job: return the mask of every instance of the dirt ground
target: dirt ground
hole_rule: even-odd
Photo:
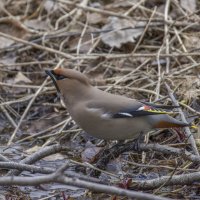
[[[154,0],[150,1],[142,0],[107,0],[96,1],[82,0],[76,1],[54,0],[1,0],[0,5],[0,141],[0,198],[12,200],[19,199],[53,199],[149,199],[130,196],[122,191],[136,191],[154,195],[159,198],[184,199],[200,199],[199,187],[200,175],[199,170],[200,158],[198,154],[200,133],[200,33],[200,2],[196,0]],[[87,75],[93,85],[108,92],[159,104],[174,105],[179,104],[179,108],[174,109],[173,117],[192,124],[197,127],[182,129],[171,129],[153,130],[145,136],[143,140],[145,144],[137,151],[130,147],[128,151],[122,146],[114,152],[114,156],[104,159],[103,168],[98,165],[101,155],[105,156],[104,150],[116,145],[116,141],[102,141],[87,134],[71,119],[63,102],[58,96],[55,87],[44,71],[48,69],[53,69],[58,66],[75,69]],[[58,170],[66,161],[65,174],[69,178],[67,184],[54,178],[49,182],[43,182],[41,176],[48,177],[52,174],[60,176]],[[96,177],[91,177],[91,170],[95,168],[102,168]],[[108,192],[100,187],[107,185]],[[119,188],[117,192],[111,186]],[[15,178],[9,180],[10,175]]]

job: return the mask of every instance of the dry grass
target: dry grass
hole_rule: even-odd
[[[184,5],[175,0],[155,1],[150,2],[142,0],[137,2],[113,0],[109,1],[67,1],[61,0],[55,1],[28,1],[22,0],[14,1],[10,0],[0,4],[0,53],[1,57],[0,66],[0,128],[1,136],[0,141],[2,154],[11,160],[20,160],[24,157],[46,146],[60,142],[71,147],[71,152],[61,156],[60,160],[71,159],[78,162],[73,165],[78,167],[84,161],[84,156],[94,157],[86,152],[91,146],[97,150],[98,141],[85,136],[70,118],[62,102],[57,97],[56,91],[51,82],[45,75],[44,70],[58,66],[77,69],[86,74],[97,87],[107,91],[146,101],[168,104],[172,103],[165,85],[165,81],[173,90],[187,120],[199,125],[200,105],[200,56],[199,46],[200,42],[199,35],[199,2],[192,1],[187,11]],[[158,177],[163,175],[182,174],[193,171],[198,171],[198,166],[191,162],[186,162],[182,157],[155,152],[139,154],[129,152],[111,162],[108,176],[115,174],[118,183],[121,174],[125,177],[133,177],[140,180]],[[155,132],[145,142],[156,142],[181,148],[191,150],[187,137],[184,141],[180,141],[175,130],[164,130]],[[177,199],[184,199],[191,198],[198,190],[198,185],[178,186],[166,187],[162,185],[159,189],[151,190],[150,193],[159,194]],[[197,130],[191,130],[195,137],[198,146],[199,134]],[[113,33],[117,35],[111,35],[112,43],[103,38]],[[61,188],[57,186],[57,195],[61,195]],[[125,20],[124,26],[120,26],[121,20]],[[53,161],[57,160],[57,156],[51,156]],[[107,196],[95,195],[100,198],[107,198]],[[45,161],[45,166],[49,166],[49,162]],[[73,195],[65,191],[66,196]],[[6,190],[8,196],[13,196]],[[43,192],[47,196],[51,193]],[[88,144],[88,140],[94,144]],[[126,30],[127,35],[123,35]],[[131,39],[133,35],[136,39]],[[2,170],[2,175],[6,172]],[[48,188],[50,192],[53,188]]]

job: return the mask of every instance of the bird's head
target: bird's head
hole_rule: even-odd
[[[89,80],[85,75],[80,72],[76,71],[76,70],[60,68],[60,67],[53,70],[47,70],[45,71],[47,75],[49,75],[53,82],[56,88],[58,93],[61,93],[65,98],[66,94],[68,96],[74,96],[80,95],[80,96],[85,93],[86,93],[87,89],[91,86]]]

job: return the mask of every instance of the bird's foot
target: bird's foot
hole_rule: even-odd
[[[135,144],[135,151],[141,151],[140,147],[141,139],[142,141],[143,132],[141,132],[138,137],[138,138],[134,140]]]
[[[140,141],[141,140],[137,139],[133,142],[135,142],[135,151],[140,151]]]

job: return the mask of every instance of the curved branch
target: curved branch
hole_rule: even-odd
[[[190,173],[181,175],[165,176],[158,178],[150,180],[138,182],[133,184],[135,189],[135,187],[137,187],[141,189],[154,189],[159,187],[164,184],[165,186],[180,185],[189,185],[194,184],[195,181],[200,181],[200,172],[193,172],[195,173]]]
[[[151,199],[158,200],[171,200],[168,198],[160,197],[158,196],[146,193],[128,190],[119,188],[119,187],[105,185],[97,183],[81,180],[77,178],[73,178],[67,177],[63,175],[64,171],[67,166],[66,164],[59,169],[54,173],[47,175],[32,177],[18,177],[14,176],[4,177],[0,177],[0,185],[13,185],[28,186],[26,185],[33,186],[41,184],[54,183],[56,183],[55,182],[67,185],[74,186],[91,190],[92,191],[102,192],[104,193],[121,196],[125,196],[131,198],[135,198],[141,200],[153,200]]]
[[[182,110],[179,106],[179,104],[175,97],[174,97],[173,93],[171,89],[167,83],[165,83],[165,85],[167,89],[169,96],[170,97],[172,101],[175,106],[178,106],[178,108],[177,108],[180,114],[181,118],[184,123],[188,123]],[[196,143],[192,134],[189,128],[190,127],[184,127],[185,133],[187,137],[188,138],[191,145],[194,153],[195,155],[199,156],[199,152],[197,148]]]
[[[63,145],[55,144],[57,145],[54,145],[43,148],[29,156],[24,159],[20,161],[20,164],[32,164],[43,158],[56,153],[60,153],[59,152],[68,150],[69,149],[65,146],[61,146]],[[22,172],[18,170],[12,170],[6,174],[8,175],[6,176],[12,175],[16,175],[16,176],[20,174]]]

